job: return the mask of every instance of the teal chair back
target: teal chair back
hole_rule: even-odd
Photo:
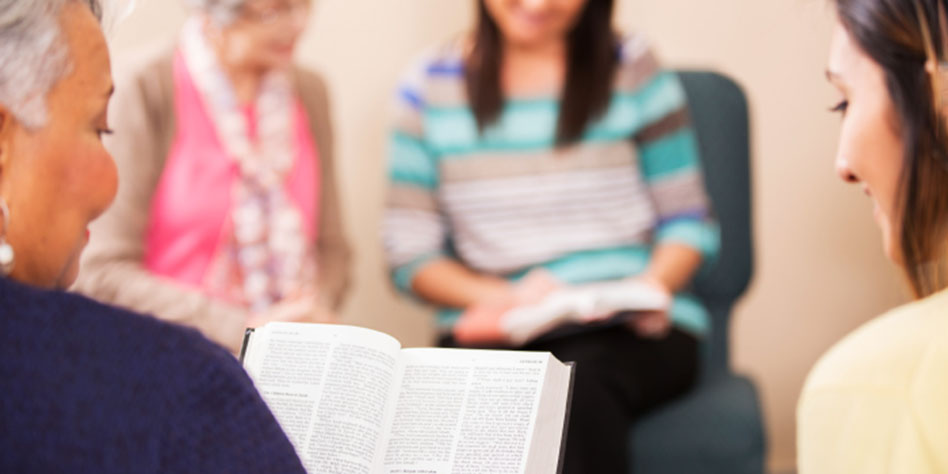
[[[635,474],[760,474],[764,472],[766,442],[759,399],[755,385],[747,378],[734,374],[729,367],[729,324],[733,306],[747,288],[753,273],[753,251],[751,211],[751,171],[748,106],[744,93],[735,82],[719,74],[699,71],[686,71],[678,73],[686,92],[699,144],[707,189],[715,215],[720,225],[722,245],[717,260],[706,265],[693,284],[692,290],[708,308],[712,318],[711,332],[706,340],[701,377],[694,391],[650,414],[632,427],[629,447],[632,469]]]
[[[750,146],[748,105],[744,93],[736,83],[724,76],[709,72],[687,71],[679,74],[687,95],[693,123],[698,139],[706,186],[715,216],[721,228],[721,248],[717,259],[701,273],[694,283],[693,290],[708,308],[712,316],[712,328],[705,367],[711,374],[727,370],[729,345],[728,334],[731,311],[735,302],[745,291],[752,277],[753,265]]]

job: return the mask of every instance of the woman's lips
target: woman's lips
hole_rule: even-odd
[[[295,45],[291,44],[287,45],[278,44],[273,46],[272,49],[275,52],[280,55],[293,55],[295,50]]]
[[[516,16],[521,23],[528,25],[535,28],[543,25],[549,20],[549,15],[545,14],[536,14],[523,12],[519,12]]]

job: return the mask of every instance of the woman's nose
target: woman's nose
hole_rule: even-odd
[[[548,7],[552,0],[521,0],[521,6],[530,11],[535,11],[542,10]]]
[[[847,159],[839,157],[841,158],[837,158],[835,165],[836,171],[839,178],[848,183],[855,183],[859,181],[858,177],[856,175],[852,170]]]

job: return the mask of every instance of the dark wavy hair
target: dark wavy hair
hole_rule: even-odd
[[[841,23],[862,50],[881,67],[896,114],[896,127],[904,144],[902,169],[898,190],[896,227],[900,240],[899,256],[915,296],[919,298],[926,297],[948,286],[945,251],[948,246],[948,128],[945,115],[945,100],[939,86],[948,76],[938,68],[925,67],[946,57],[948,46],[941,38],[948,36],[944,22],[945,0],[833,0]]]
[[[579,19],[568,35],[567,70],[557,127],[557,143],[562,145],[579,140],[588,126],[606,111],[611,97],[613,79],[618,62],[618,51],[617,37],[612,26],[614,0],[588,0]],[[479,129],[483,131],[500,117],[505,101],[501,84],[501,67],[503,55],[503,40],[498,26],[489,13],[483,0],[477,0],[478,20],[475,28],[473,48],[466,59],[465,70],[466,89]]]

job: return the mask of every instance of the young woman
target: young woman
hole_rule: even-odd
[[[682,293],[703,261],[714,255],[718,247],[682,88],[674,74],[662,70],[643,37],[618,35],[612,27],[613,0],[477,0],[479,17],[473,33],[433,49],[408,73],[399,93],[390,164],[391,187],[384,227],[384,238],[393,279],[398,287],[440,308],[441,345],[506,345],[509,341],[501,331],[492,339],[473,340],[467,337],[459,314],[476,314],[482,308],[513,307],[536,296],[537,290],[605,281],[645,281],[676,297],[669,310],[642,315],[632,325],[582,330],[565,336],[527,344],[523,349],[552,351],[559,359],[577,362],[575,391],[568,437],[565,473],[627,473],[627,436],[632,421],[654,407],[688,390],[696,377],[699,341],[708,329],[708,315],[697,299]]]
[[[872,321],[850,335],[823,357],[808,378],[799,406],[799,465],[801,473],[878,472],[943,472],[948,470],[948,331],[948,259],[945,252],[948,247],[948,110],[946,54],[948,50],[945,0],[835,0],[839,20],[831,49],[828,77],[843,99],[833,108],[844,117],[836,163],[841,179],[859,185],[875,204],[874,215],[882,233],[885,253],[904,270],[917,301]]]

